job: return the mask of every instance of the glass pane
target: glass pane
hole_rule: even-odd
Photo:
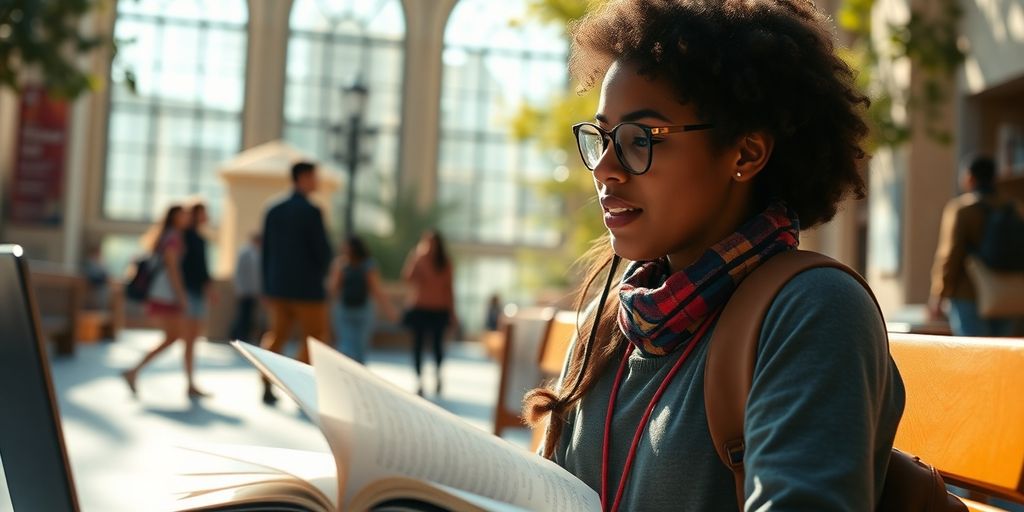
[[[113,67],[114,78],[130,69],[136,75],[138,94],[133,94],[122,84],[115,85],[111,96],[107,167],[104,192],[104,215],[115,220],[147,221],[159,214],[166,203],[179,200],[188,195],[203,194],[213,213],[219,212],[223,194],[216,172],[218,164],[239,151],[247,45],[246,0],[203,2],[196,0],[137,0],[118,2],[118,17],[115,24],[115,37],[119,40],[118,56]]]
[[[446,28],[441,100],[441,151],[439,155],[439,190],[449,195],[455,180],[478,179],[474,187],[478,199],[462,208],[475,222],[466,240],[509,245],[521,244],[550,245],[558,243],[558,234],[539,226],[532,216],[539,206],[531,207],[539,178],[549,179],[554,166],[551,159],[540,156],[534,142],[515,141],[509,129],[511,122],[525,104],[545,102],[566,87],[566,44],[559,28],[533,23],[524,23],[528,0],[514,0],[498,3],[481,0],[462,0],[456,5]],[[556,197],[549,203],[559,205]]]
[[[357,183],[358,206],[356,212],[357,226],[381,233],[390,228],[390,221],[374,222],[370,216],[394,198],[395,181],[399,147],[398,131],[401,121],[401,96],[402,92],[404,17],[400,0],[330,0],[295,0],[290,19],[291,29],[288,50],[289,75],[286,80],[284,137],[289,143],[342,170],[347,167],[347,132],[335,133],[333,127],[348,128],[351,113],[344,110],[342,91],[360,77],[369,92],[363,126],[377,131],[375,135],[363,135],[359,152],[369,160],[360,165]],[[344,194],[337,194],[332,208],[344,207]],[[336,162],[335,153],[340,151],[343,162]]]

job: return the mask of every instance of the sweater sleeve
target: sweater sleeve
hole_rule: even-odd
[[[962,210],[954,200],[947,204],[943,213],[939,235],[939,240],[934,260],[932,272],[931,293],[933,300],[950,297],[954,291],[962,274],[967,253],[967,247],[966,234],[962,217]]]
[[[781,290],[769,310],[762,327],[758,356],[746,412],[745,494],[747,511],[872,511],[881,493],[893,439],[904,405],[904,390],[897,370],[889,355],[884,325],[872,299],[854,278],[836,269],[813,269],[797,276]]]

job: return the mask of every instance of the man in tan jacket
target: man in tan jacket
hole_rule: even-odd
[[[980,246],[984,233],[988,212],[999,205],[995,195],[995,164],[991,158],[981,156],[973,159],[962,174],[961,187],[965,193],[949,201],[945,207],[941,224],[939,242],[933,266],[929,310],[932,318],[942,318],[942,301],[948,301],[948,316],[953,334],[959,336],[1008,336],[1013,328],[1012,319],[987,319],[980,316],[977,308],[975,287],[968,276],[965,263],[966,257]]]

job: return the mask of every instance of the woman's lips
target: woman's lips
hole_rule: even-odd
[[[612,229],[622,227],[634,221],[644,210],[622,199],[612,195],[602,195],[600,200],[604,213],[604,222],[607,228]]]
[[[607,228],[612,229],[624,227],[638,218],[643,211],[639,209],[605,209],[604,214],[604,222]]]

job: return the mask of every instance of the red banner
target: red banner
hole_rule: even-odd
[[[24,89],[21,99],[16,158],[11,189],[11,198],[9,213],[11,222],[55,225],[60,224],[62,220],[64,182],[68,133],[69,107],[67,100],[50,97],[43,87],[31,86]]]

